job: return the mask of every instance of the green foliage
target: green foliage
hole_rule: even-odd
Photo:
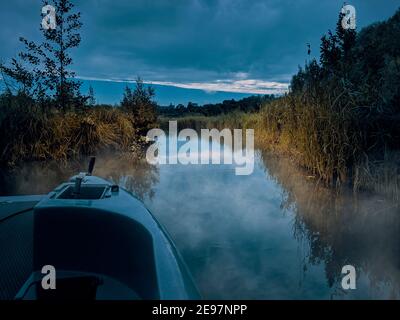
[[[142,80],[139,77],[136,81],[136,84],[134,90],[128,87],[125,88],[123,99],[121,102],[121,108],[125,111],[132,116],[133,122],[138,131],[138,134],[143,136],[147,134],[148,130],[153,129],[157,122],[156,104],[153,100],[155,94],[154,89],[150,86],[145,86]]]

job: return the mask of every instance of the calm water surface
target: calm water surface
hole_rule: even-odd
[[[236,176],[233,165],[170,165],[152,166],[142,161],[134,161],[128,156],[103,155],[97,158],[95,174],[119,183],[137,194],[165,227],[175,242],[191,272],[204,298],[222,299],[361,299],[400,298],[400,210],[398,204],[392,203],[377,195],[360,195],[356,197],[350,193],[338,195],[320,186],[316,180],[295,168],[288,160],[257,152],[254,173],[249,176]],[[39,194],[46,193],[73,174],[84,169],[78,161],[65,164],[55,163],[27,165],[17,172],[13,178],[3,174],[0,194]],[[341,268],[349,263],[357,269],[357,290],[341,290]]]

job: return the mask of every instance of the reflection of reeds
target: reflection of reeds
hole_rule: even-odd
[[[147,197],[151,199],[154,195],[153,187],[159,182],[159,171],[157,167],[148,163],[142,155],[138,156],[131,153],[120,154],[117,156],[106,153],[98,159],[96,167],[96,174],[97,174],[113,182],[118,184],[142,200]]]
[[[129,115],[117,109],[109,108],[88,109],[85,113],[73,113],[44,115],[37,112],[12,110],[2,119],[0,143],[3,152],[0,156],[1,164],[12,165],[25,160],[47,160],[51,159],[64,160],[73,156],[91,154],[102,148],[113,148],[123,150],[128,150],[135,144],[137,135],[132,120]]]
[[[66,181],[72,176],[87,169],[89,157],[82,157],[78,159],[70,160],[61,163],[58,161],[46,161],[28,162],[18,167],[18,169],[12,169],[0,171],[0,195],[33,194],[46,194],[52,190],[61,183]],[[154,194],[154,186],[158,183],[159,175],[158,168],[147,163],[143,156],[138,153],[127,152],[123,153],[119,152],[118,153],[106,151],[100,152],[96,158],[96,165],[93,173],[110,181],[118,184],[134,194],[140,199],[151,198]]]
[[[284,197],[282,206],[294,210],[293,233],[299,243],[306,244],[309,249],[304,259],[305,271],[308,264],[315,265],[324,263],[327,280],[330,287],[340,288],[340,282],[342,278],[341,269],[346,264],[354,265],[359,272],[367,276],[372,288],[378,295],[383,286],[388,290],[382,293],[381,298],[400,298],[400,274],[399,245],[400,236],[398,232],[400,225],[399,207],[398,203],[384,200],[380,197],[362,193],[355,195],[351,192],[338,194],[321,184],[316,179],[308,179],[307,174],[294,166],[289,159],[281,156],[277,157],[268,152],[263,152],[262,158],[269,175],[287,191]]]

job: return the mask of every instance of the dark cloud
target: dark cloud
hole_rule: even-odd
[[[205,82],[214,82],[220,79],[228,80],[236,77],[266,81],[287,82],[299,64],[303,64],[306,57],[306,43],[312,43],[313,55],[318,56],[319,40],[322,34],[335,26],[337,16],[343,1],[325,0],[169,0],[76,0],[76,5],[83,15],[84,27],[82,31],[83,39],[81,47],[74,52],[75,68],[79,75],[86,77],[113,79],[131,79],[139,75],[151,81],[162,81],[192,83]],[[20,34],[33,38],[38,38],[39,34],[37,27],[40,22],[41,0],[14,0],[11,5],[2,0],[0,16],[1,25],[0,38],[0,57],[5,58],[15,55],[18,49],[17,39]],[[397,1],[388,0],[384,2],[376,0],[356,0],[351,3],[357,8],[359,26],[389,17],[394,12],[398,5]]]

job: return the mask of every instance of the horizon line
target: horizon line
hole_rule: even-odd
[[[207,93],[223,92],[262,95],[278,94],[279,95],[286,93],[289,89],[289,83],[281,82],[267,81],[256,79],[241,79],[237,80],[233,79],[227,79],[223,80],[217,80],[210,82],[190,82],[186,83],[182,82],[162,81],[158,81],[142,80],[145,84],[165,86],[173,87],[190,90],[201,90]],[[121,83],[135,83],[137,79],[118,79],[81,76],[77,76],[76,79],[87,81],[95,81]]]

